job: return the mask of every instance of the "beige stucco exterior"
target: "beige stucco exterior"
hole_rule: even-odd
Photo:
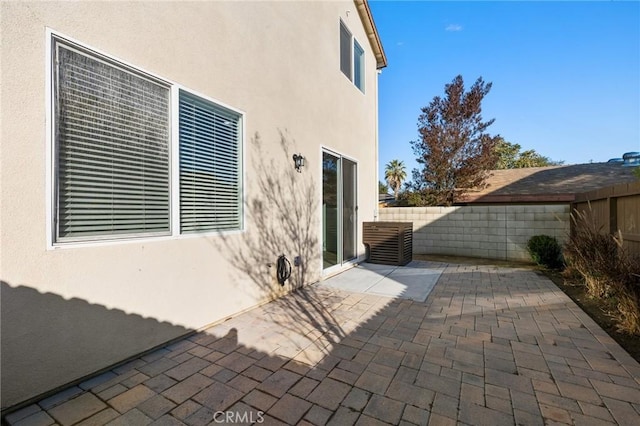
[[[377,58],[355,3],[351,2],[1,2],[1,22],[0,278],[2,282],[2,408],[11,407],[167,341],[254,306],[278,294],[272,266],[279,254],[304,257],[305,277],[299,279],[300,268],[294,269],[294,279],[309,284],[322,278],[321,158],[323,146],[358,162],[358,254],[364,255],[360,232],[362,221],[373,220],[377,203]],[[138,68],[245,112],[245,231],[222,235],[151,238],[127,241],[61,246],[47,244],[50,231],[51,169],[47,70],[51,65],[47,50],[48,31],[62,35]],[[343,20],[365,51],[365,89],[362,93],[339,69],[339,20]],[[301,173],[293,172],[292,153],[303,153],[307,163]],[[294,233],[282,224],[296,216]],[[272,201],[265,194],[269,188],[279,195]]]

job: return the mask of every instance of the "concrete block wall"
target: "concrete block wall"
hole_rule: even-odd
[[[379,221],[407,221],[413,223],[413,254],[438,254],[514,260],[531,260],[525,246],[531,236],[543,234],[556,237],[561,244],[565,241],[569,233],[570,217],[570,205],[503,205],[497,206],[416,207],[380,208]]]

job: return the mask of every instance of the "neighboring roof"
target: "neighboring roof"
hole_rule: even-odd
[[[395,199],[394,195],[390,194],[386,193],[388,194],[379,194],[379,202],[390,202],[395,201]]]
[[[484,190],[470,192],[460,201],[475,203],[522,202],[572,202],[577,194],[623,183],[632,182],[638,180],[633,174],[633,167],[623,167],[618,163],[592,163],[572,165],[498,170],[491,171],[491,176],[485,181],[488,185]]]
[[[369,7],[368,0],[354,0],[358,13],[363,24],[370,43],[374,52],[377,64],[377,69],[381,69],[387,66],[387,61],[381,41],[375,25],[371,11]]]

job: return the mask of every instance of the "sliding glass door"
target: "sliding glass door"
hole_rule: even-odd
[[[352,260],[357,257],[357,167],[356,163],[337,154],[323,151],[323,186],[322,190],[323,206],[323,268],[326,269]]]
[[[343,228],[342,237],[343,261],[347,261],[356,258],[357,254],[357,206],[356,189],[357,167],[355,162],[342,158],[342,230]]]

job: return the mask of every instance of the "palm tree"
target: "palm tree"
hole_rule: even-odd
[[[398,195],[403,181],[405,180],[406,176],[405,166],[402,161],[396,160],[392,160],[386,165],[385,172],[385,178],[389,185],[394,191],[394,196],[397,201]]]

